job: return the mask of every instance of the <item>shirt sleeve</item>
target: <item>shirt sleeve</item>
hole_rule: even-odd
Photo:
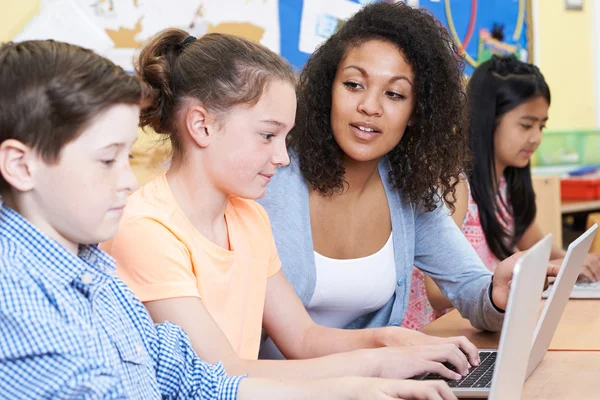
[[[462,316],[468,318],[473,326],[479,329],[494,331],[501,330],[504,314],[498,311],[492,303],[489,293],[492,274],[483,264],[475,251],[451,218],[449,211],[445,205],[439,205],[433,212],[427,212],[423,211],[417,216],[415,224],[415,265],[432,277],[443,293],[459,311]]]
[[[269,248],[269,258],[268,277],[275,275],[281,268],[282,264],[278,253],[269,217],[263,207],[259,204],[255,203],[258,210],[264,221],[264,234],[265,240],[268,244]]]
[[[10,385],[3,385],[0,397],[11,398],[110,399],[125,399],[124,386],[112,367],[86,354],[81,348],[87,341],[80,330],[69,324],[64,323],[58,315],[56,319],[49,318],[55,311],[42,295],[13,279],[2,278],[0,282],[0,292],[5,296],[0,304],[0,382],[10,382]]]
[[[156,221],[148,218],[137,218],[125,221],[120,225],[118,233],[112,242],[111,253],[117,264],[117,273],[142,302],[179,297],[201,297],[199,293],[190,254],[186,247],[167,227]]]
[[[163,396],[168,398],[230,400],[236,400],[240,382],[244,377],[228,377],[221,363],[208,364],[200,360],[192,348],[190,340],[182,329],[176,325],[166,322],[154,325],[148,324],[147,328],[150,339],[150,355],[154,359],[156,367],[156,375],[160,391]]]

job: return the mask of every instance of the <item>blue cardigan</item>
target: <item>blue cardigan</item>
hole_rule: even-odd
[[[390,164],[385,156],[379,164],[379,172],[385,188],[391,215],[396,272],[396,291],[384,307],[350,323],[346,328],[360,328],[390,326],[400,326],[406,312],[410,291],[413,264],[433,278],[443,293],[459,311],[463,317],[467,317],[475,328],[494,331],[501,328],[503,316],[492,304],[490,297],[491,272],[483,265],[478,256],[452,219],[444,204],[431,212],[421,211],[413,204],[403,199],[400,192],[389,183]],[[282,262],[283,271],[305,306],[309,303],[314,293],[316,284],[316,270],[309,209],[309,192],[307,183],[301,175],[297,159],[291,155],[291,165],[279,169],[267,187],[266,196],[258,202],[266,209],[270,218],[277,248]]]

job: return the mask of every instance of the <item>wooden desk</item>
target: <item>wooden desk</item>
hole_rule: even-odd
[[[568,200],[566,201],[562,201],[560,206],[561,210],[561,214],[569,214],[583,212],[588,212],[598,210],[600,210],[600,200],[581,201],[573,200]]]
[[[570,300],[564,312],[548,352],[541,363],[525,383],[522,396],[522,400],[594,400],[600,398],[600,388],[598,381],[600,374],[600,300]],[[462,318],[456,310],[424,327],[421,331],[425,333],[445,337],[450,336],[463,335],[467,337],[480,348],[497,348],[500,333],[481,332],[471,326],[468,320]],[[561,351],[555,349],[571,349],[584,351]],[[545,302],[542,301],[540,312]]]
[[[522,396],[522,400],[591,400],[600,399],[600,388],[598,381],[600,374],[600,352],[571,352],[553,351],[547,353],[544,359],[525,383]]]
[[[551,350],[600,350],[600,300],[569,300],[550,346]],[[462,318],[458,312],[454,310],[423,328],[421,331],[428,334],[441,337],[456,336],[465,336],[480,348],[496,348],[499,340],[499,333],[483,332],[473,328],[468,320]],[[600,399],[600,387],[598,397]]]

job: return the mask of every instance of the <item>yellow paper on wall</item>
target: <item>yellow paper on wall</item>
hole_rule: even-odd
[[[0,0],[0,42],[5,42],[10,40],[23,29],[26,24],[40,11],[40,0],[20,0],[16,1],[12,0]]]

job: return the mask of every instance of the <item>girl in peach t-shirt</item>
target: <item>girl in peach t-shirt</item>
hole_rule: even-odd
[[[441,362],[449,361],[465,374],[469,363],[461,350],[467,353],[471,363],[478,363],[478,351],[466,338],[437,338],[399,327],[347,330],[326,328],[313,322],[283,273],[266,212],[254,200],[264,195],[266,186],[278,167],[289,164],[285,143],[286,135],[294,124],[296,104],[293,73],[280,57],[258,44],[229,35],[211,34],[196,39],[179,30],[162,31],[141,50],[136,72],[155,89],[156,97],[153,105],[141,114],[141,125],[169,135],[174,153],[169,170],[131,195],[118,233],[112,242],[111,253],[117,261],[118,273],[141,299],[155,321],[169,320],[183,327],[200,357],[211,362],[222,361],[228,373],[280,379],[308,379],[341,376],[374,376],[409,378],[426,371],[434,371],[450,378],[457,378],[458,374],[447,369]],[[262,327],[289,359],[305,359],[276,361],[257,360]]]

